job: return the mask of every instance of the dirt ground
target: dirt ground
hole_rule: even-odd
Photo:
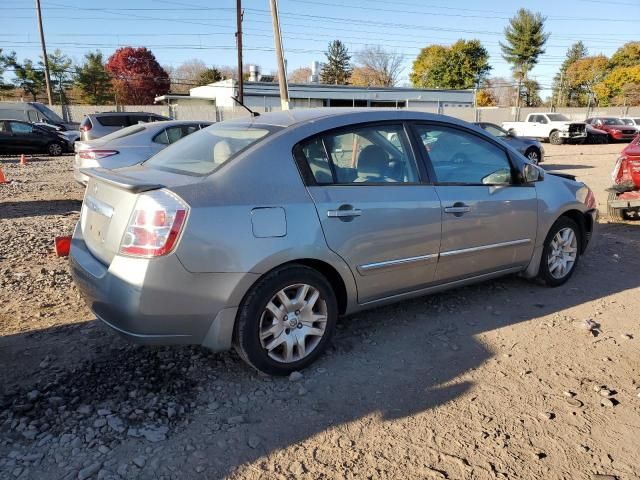
[[[626,479],[640,479],[640,328],[637,316],[640,309],[640,222],[610,223],[606,217],[606,193],[610,172],[622,145],[547,146],[545,168],[573,173],[593,187],[603,216],[593,243],[568,285],[552,290],[514,276],[365,312],[342,319],[330,351],[298,378],[267,378],[251,370],[233,353],[214,354],[197,347],[148,348],[131,345],[96,322],[70,281],[65,260],[52,255],[52,238],[59,234],[70,234],[78,216],[83,190],[72,181],[71,157],[33,159],[24,167],[14,158],[2,158],[0,163],[9,182],[0,187],[0,479],[44,479],[218,479]],[[598,332],[585,329],[585,319],[600,324]]]

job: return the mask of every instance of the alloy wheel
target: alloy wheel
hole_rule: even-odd
[[[535,164],[538,164],[539,160],[539,158],[538,153],[534,150],[533,150],[528,153],[527,158]]]
[[[327,301],[322,298],[319,289],[307,284],[294,284],[279,290],[268,302],[261,316],[259,326],[259,335],[261,344],[270,358],[282,363],[289,363],[298,361],[309,355],[318,345],[325,334],[327,323]]]
[[[58,144],[56,143],[52,143],[49,147],[49,153],[53,156],[57,156],[61,155],[62,151],[62,147]]]
[[[550,274],[557,279],[561,279],[565,277],[570,273],[574,266],[576,261],[578,252],[577,239],[574,229],[566,227],[558,231],[554,237],[550,245],[550,251],[547,260]]]

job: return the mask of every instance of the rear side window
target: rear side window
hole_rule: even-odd
[[[103,126],[110,127],[119,127],[121,128],[129,125],[128,121],[127,116],[123,115],[102,115],[96,117],[97,121]]]
[[[503,150],[486,140],[465,131],[441,126],[418,125],[416,129],[435,172],[437,182],[441,184],[484,185],[503,185],[512,183],[511,165],[507,155]]]
[[[280,127],[268,126],[253,126],[249,124],[237,123],[220,123],[209,128],[198,132],[168,147],[149,159],[144,165],[187,175],[207,175],[211,173],[246,149],[262,140],[270,134],[280,129]]]
[[[415,162],[409,153],[410,149],[402,125],[378,125],[376,126],[362,126],[319,136],[302,143],[297,150],[297,155],[304,158],[317,184],[367,184],[390,184],[418,182],[418,174]]]
[[[25,134],[29,134],[33,132],[33,128],[31,125],[19,122],[9,122],[10,126],[11,129],[13,133]]]
[[[170,127],[158,133],[153,139],[154,143],[166,144],[166,145],[174,143],[184,137],[193,133],[199,129],[198,125],[180,125],[178,126]]]

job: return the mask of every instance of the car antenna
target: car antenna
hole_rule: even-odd
[[[257,117],[261,114],[252,110],[248,107],[236,97],[234,96],[230,97],[237,103],[245,109],[250,113],[252,117]]]

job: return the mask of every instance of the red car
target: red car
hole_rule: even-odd
[[[616,163],[612,176],[614,184],[609,190],[608,209],[609,216],[615,219],[634,218],[640,218],[640,134],[626,147],[623,150]]]
[[[589,124],[596,128],[607,132],[610,141],[631,141],[638,133],[636,129],[625,124],[620,118],[614,117],[593,117],[585,120],[585,123]]]

